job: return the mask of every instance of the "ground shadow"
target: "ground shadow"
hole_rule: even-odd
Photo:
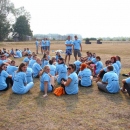
[[[84,95],[88,94],[87,95],[92,93],[93,91],[93,89],[94,85],[90,86],[92,87],[83,87],[79,86],[79,90],[81,95],[82,95],[86,94]]]
[[[11,110],[15,108],[16,108],[17,104],[21,101],[22,97],[22,95],[18,95],[18,94],[11,93],[7,102],[7,109]]]
[[[66,95],[62,96],[62,98],[65,102],[66,106],[66,110],[69,111],[70,111],[74,110],[77,106],[78,98],[78,94],[74,95]]]

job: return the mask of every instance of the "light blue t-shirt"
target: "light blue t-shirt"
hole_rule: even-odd
[[[29,50],[25,51],[28,53],[26,54],[31,54],[31,51]]]
[[[0,74],[0,90],[4,90],[7,86],[6,82],[6,78],[10,75],[4,70],[2,70]]]
[[[3,60],[0,60],[0,65],[2,65],[4,63]]]
[[[56,67],[56,73],[58,73],[58,75],[57,82],[60,83],[61,83],[61,79],[64,78],[66,81],[67,77],[67,66],[64,64],[58,64]]]
[[[45,46],[45,42],[46,41],[42,40],[41,45],[43,48]]]
[[[82,86],[86,86],[86,87],[91,85],[92,83],[91,77],[89,76],[92,76],[92,73],[90,69],[87,68],[85,69],[84,70],[79,72],[78,77],[82,78],[81,79],[81,84]]]
[[[55,76],[56,72],[56,66],[54,65],[49,65],[51,64],[48,65],[50,69],[50,74],[53,76]]]
[[[40,79],[40,90],[43,91],[44,91],[44,83],[45,81],[48,82],[48,92],[51,92],[52,90],[51,81],[50,80],[50,76],[46,73],[44,72]]]
[[[58,59],[63,57],[56,55],[56,58],[55,56],[57,63],[58,61]]]
[[[119,69],[119,73],[120,75],[121,68],[122,66],[120,61],[116,61],[117,64]]]
[[[82,63],[82,62],[78,60],[73,63],[76,65],[76,72],[79,70],[80,66]]]
[[[92,57],[91,61],[92,61],[95,65],[97,61],[96,58]]]
[[[118,76],[115,72],[111,71],[110,71],[106,73],[105,73],[103,77],[102,82],[107,82],[108,83],[106,87],[107,90],[111,93],[115,93],[119,92],[120,89]]]
[[[73,44],[72,40],[66,40],[65,43],[65,45],[69,44],[73,45]],[[72,46],[66,46],[66,49],[72,49]]]
[[[27,83],[33,82],[32,74],[33,72],[32,68],[27,67],[26,74]]]
[[[48,65],[49,61],[47,60],[42,60],[41,63],[41,67],[44,68],[44,66]]]
[[[15,81],[13,83],[12,90],[14,93],[23,94],[26,88],[25,84],[27,83],[26,74],[25,72],[18,72],[17,74],[16,72],[13,80]]]
[[[65,90],[67,94],[77,94],[78,92],[78,77],[76,73],[74,72],[72,73],[67,77],[71,79],[71,81],[69,85],[65,87]]]
[[[46,46],[50,46],[50,41],[48,40],[46,40]]]
[[[78,39],[76,40],[74,40],[73,43],[74,49],[80,50],[81,41]]]
[[[21,51],[17,50],[16,53],[16,54],[20,59],[22,56],[22,55]]]
[[[97,61],[95,65],[96,65],[96,72],[95,70],[96,75],[99,74],[100,70],[104,69],[103,68],[103,63],[101,61]]]
[[[6,70],[9,75],[14,75],[15,71],[19,70],[18,69],[18,67],[10,65],[8,65],[7,68],[7,70]]]
[[[34,63],[32,68],[33,72],[33,77],[36,77],[42,69],[40,65],[36,62],[37,63]]]
[[[35,43],[37,47],[39,44],[39,42],[37,41]]]
[[[32,58],[29,62],[29,63],[28,67],[32,68],[34,63],[37,61],[33,59]]]
[[[25,57],[23,60],[23,62],[28,62],[32,59],[31,58]]]
[[[130,84],[130,77],[128,78],[126,78],[126,83],[129,84]]]
[[[118,63],[113,63],[112,65],[115,69],[115,74],[116,72],[119,77],[119,68],[117,64]]]

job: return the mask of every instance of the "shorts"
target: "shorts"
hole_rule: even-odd
[[[42,46],[42,49],[45,50],[45,46]]]
[[[72,55],[72,49],[66,49],[66,55]]]
[[[50,46],[46,46],[46,49],[49,50],[50,50]]]
[[[74,49],[74,56],[76,57],[78,54],[78,57],[81,57],[81,53],[80,50],[76,49]]]

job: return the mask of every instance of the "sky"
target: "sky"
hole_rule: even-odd
[[[72,33],[77,34],[81,34],[83,38],[88,37],[122,37],[120,36],[126,37],[130,37],[130,0],[19,0],[11,0],[14,4],[16,8],[18,8],[22,6],[24,6],[27,11],[30,12],[31,16],[30,25],[31,23],[31,29],[33,30],[33,34],[44,34],[55,33],[65,35],[63,34],[68,34]]]

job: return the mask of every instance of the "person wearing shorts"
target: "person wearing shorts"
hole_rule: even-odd
[[[65,60],[65,64],[68,56],[68,63],[69,65],[70,57],[72,54],[72,46],[73,44],[71,39],[70,41],[70,37],[69,35],[65,43],[66,47],[66,51]]]
[[[75,40],[73,42],[73,49],[74,53],[75,61],[77,60],[77,54],[79,58],[80,56],[81,58],[81,54],[82,48],[81,41],[79,40],[77,36],[74,36]]]

